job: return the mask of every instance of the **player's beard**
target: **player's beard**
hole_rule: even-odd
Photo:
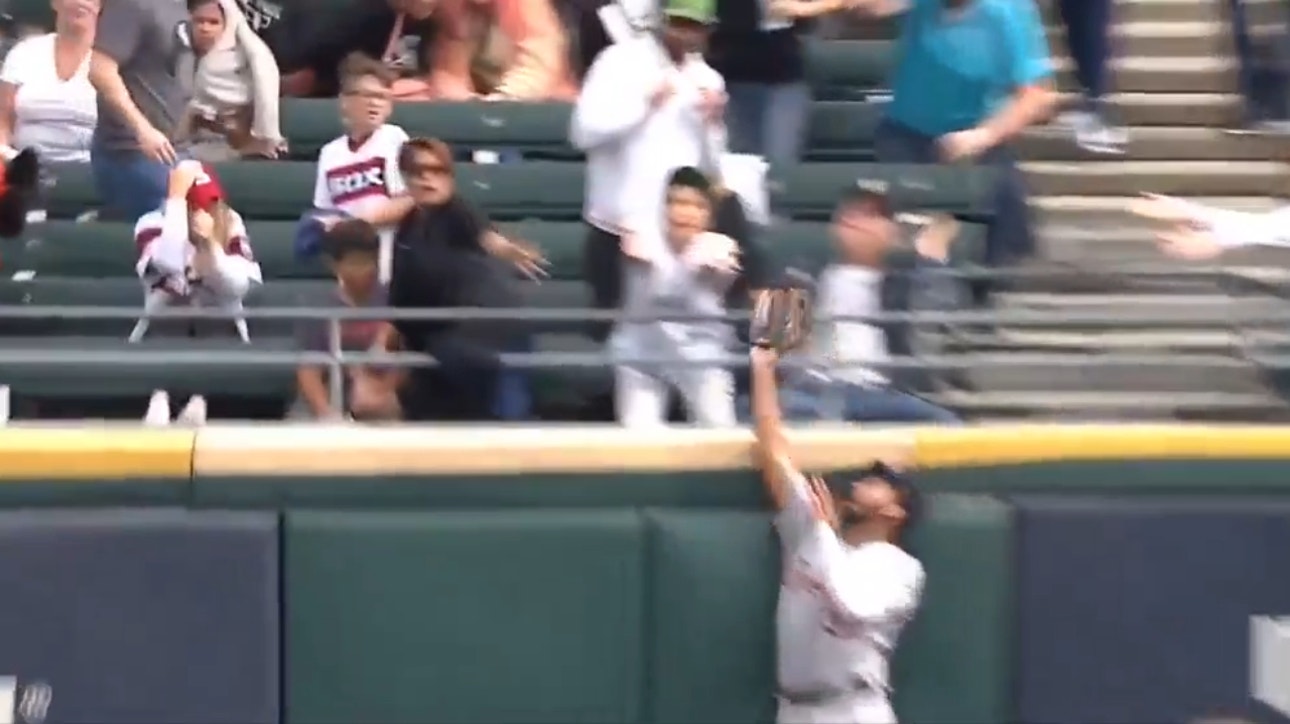
[[[852,527],[865,522],[871,517],[858,507],[849,505],[842,508],[839,512],[839,524],[842,530],[846,530]]]

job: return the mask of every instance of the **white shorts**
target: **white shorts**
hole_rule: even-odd
[[[881,692],[863,691],[849,694],[827,702],[807,704],[792,704],[780,698],[778,706],[777,724],[896,724],[897,720],[888,698]]]

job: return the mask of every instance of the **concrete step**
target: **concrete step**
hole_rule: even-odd
[[[1209,416],[1231,419],[1284,419],[1290,412],[1284,401],[1270,393],[1229,394],[1210,392],[1164,392],[1133,394],[1118,392],[984,392],[948,391],[931,396],[936,401],[969,416],[981,415],[997,417],[1024,414],[1031,417],[1058,417],[1063,418],[1093,416],[1117,419],[1166,419],[1170,418],[1203,419]]]
[[[1128,206],[1139,191],[1159,191],[1155,188],[1143,187],[1129,193],[1118,195],[1077,196],[1073,195],[1044,195],[1036,194],[1030,199],[1036,222],[1042,227],[1055,226],[1087,228],[1091,227],[1104,228],[1135,229],[1148,236],[1156,226],[1128,212]],[[1200,194],[1183,194],[1193,201],[1222,208],[1247,211],[1269,211],[1285,205],[1284,201],[1264,195],[1250,196],[1231,195],[1225,190],[1218,193]]]
[[[1173,56],[1190,57],[1228,56],[1234,52],[1230,26],[1228,22],[1216,20],[1167,22],[1154,21],[1118,22],[1112,27],[1111,36],[1112,54],[1118,57],[1138,56],[1143,57]],[[1053,55],[1068,55],[1064,25],[1057,24],[1048,26],[1048,36]]]
[[[1213,129],[1229,127],[1240,120],[1243,102],[1238,94],[1229,92],[1209,93],[1195,92],[1157,93],[1125,92],[1110,94],[1106,99],[1119,122],[1132,127],[1149,126],[1195,126]],[[1067,94],[1067,103],[1078,100],[1078,94]]]
[[[1219,57],[1119,57],[1109,63],[1113,88],[1119,92],[1216,93],[1233,92],[1236,87],[1235,62],[1229,58]],[[1073,64],[1069,58],[1054,58],[1059,88],[1072,89],[1077,87],[1073,73]]]
[[[1154,242],[1152,229],[1138,226],[1126,227],[1091,219],[1077,225],[1049,224],[1040,226],[1038,233],[1042,258],[1052,262],[1082,264],[1101,262],[1105,266],[1154,266],[1174,268],[1183,271],[1212,267],[1216,264],[1235,267],[1257,266],[1290,267],[1290,249],[1262,247],[1235,249],[1226,253],[1218,260],[1203,262],[1184,262],[1166,258],[1158,250]]]
[[[1254,366],[1242,360],[1222,355],[1198,355],[1146,358],[1144,363],[1125,355],[1093,353],[1076,355],[1009,355],[1008,364],[999,365],[988,354],[964,360],[975,365],[966,374],[974,390],[988,392],[1039,393],[1090,392],[1101,393],[1120,391],[1129,396],[1144,394],[1172,392],[1184,393],[1200,391],[1248,394],[1266,394],[1266,388]]]
[[[1266,161],[1286,158],[1290,153],[1290,140],[1268,136],[1227,133],[1220,129],[1197,127],[1158,127],[1129,127],[1129,142],[1125,148],[1125,154],[1114,158],[1130,160]],[[1069,128],[1055,123],[1029,130],[1020,142],[1022,157],[1033,159],[1070,161],[1081,160],[1108,160],[1107,156],[1090,153],[1074,143]]]
[[[1004,292],[995,296],[995,304],[1004,313],[1016,311],[1039,314],[1106,315],[1109,320],[1119,315],[1159,318],[1162,326],[1167,326],[1171,321],[1191,324],[1212,319],[1216,323],[1227,323],[1232,316],[1240,314],[1251,305],[1222,294],[1199,294],[1182,296],[1170,294],[1138,293],[1061,294],[1026,292]]]
[[[1113,18],[1119,23],[1168,22],[1188,23],[1201,22],[1226,22],[1225,4],[1219,0],[1117,0]],[[1275,11],[1276,0],[1246,0],[1253,14],[1261,18]],[[1044,17],[1057,19],[1055,4],[1049,0],[1041,0]]]
[[[963,334],[964,348],[983,353],[993,351],[1014,354],[1024,352],[1055,354],[1059,353],[1108,354],[1113,352],[1158,354],[1166,352],[1187,355],[1236,355],[1246,346],[1246,339],[1234,329],[1220,328],[1184,330],[1162,328],[1127,330],[1106,329],[1100,330],[1066,330],[1056,323],[1050,328],[1024,328],[1002,325],[988,332]]]
[[[1290,174],[1285,163],[1262,161],[1220,162],[1216,161],[1117,161],[1061,162],[1034,161],[1022,163],[1032,193],[1041,196],[1127,196],[1146,191],[1187,196],[1217,193],[1253,196],[1267,196],[1283,194],[1290,190]]]

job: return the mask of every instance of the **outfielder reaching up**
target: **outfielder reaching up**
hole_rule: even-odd
[[[770,346],[758,346],[752,350],[752,405],[766,488],[777,511],[775,524],[783,549],[783,568],[777,613],[777,721],[783,724],[888,724],[896,721],[889,699],[889,660],[902,630],[918,609],[926,575],[920,562],[899,546],[899,539],[917,517],[919,496],[902,474],[877,461],[835,499],[822,479],[804,475],[792,462],[782,427],[775,377],[778,352]]]

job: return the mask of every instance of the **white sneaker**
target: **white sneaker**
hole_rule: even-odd
[[[143,421],[145,425],[161,427],[170,425],[171,420],[171,411],[168,393],[163,390],[157,390],[152,393]]]
[[[1125,152],[1124,146],[1128,143],[1128,133],[1126,129],[1109,126],[1099,115],[1086,111],[1073,111],[1066,114],[1066,122],[1072,131],[1076,144],[1085,150],[1100,154],[1120,155]]]
[[[207,405],[203,396],[199,395],[193,395],[187,402],[184,407],[177,416],[176,421],[185,425],[194,426],[200,426],[205,424],[207,417]]]

